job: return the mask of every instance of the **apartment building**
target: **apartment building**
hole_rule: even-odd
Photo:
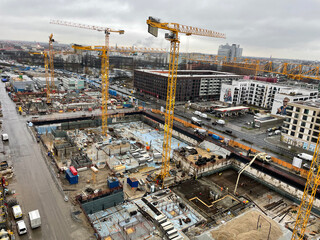
[[[196,101],[204,99],[213,100],[219,100],[220,96],[220,91],[222,83],[227,83],[231,84],[233,80],[237,80],[243,78],[239,75],[235,75],[231,73],[207,70],[178,70],[176,90],[176,101]],[[147,94],[159,99],[165,100],[167,95],[168,70],[134,70],[134,86],[137,92]]]
[[[247,104],[256,106],[268,109],[271,109],[271,113],[274,114],[285,115],[285,112],[281,111],[281,107],[285,100],[285,103],[296,101],[312,99],[316,99],[318,96],[318,91],[315,89],[305,89],[290,87],[283,85],[275,83],[264,82],[253,80],[241,80],[239,81],[234,81],[230,84],[231,83],[225,83],[221,85],[220,101],[227,102],[236,105]]]
[[[281,138],[282,141],[290,145],[296,146],[302,148],[306,150],[314,151],[315,149],[320,130],[320,99],[312,99],[314,100],[291,102],[289,102],[286,108],[286,117],[283,124],[283,132]]]

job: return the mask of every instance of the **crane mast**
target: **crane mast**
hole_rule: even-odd
[[[179,24],[175,23],[161,23],[160,20],[152,17],[147,20],[148,30],[149,33],[156,37],[158,36],[158,29],[170,30],[170,33],[166,33],[166,39],[170,41],[170,55],[169,62],[168,81],[167,86],[166,109],[165,115],[164,138],[163,143],[162,164],[161,171],[158,177],[159,177],[163,185],[166,177],[169,176],[170,164],[170,159],[172,136],[173,126],[173,122],[175,103],[176,88],[177,78],[178,62],[179,54],[179,47],[180,43],[178,35],[179,33],[183,33],[187,35],[195,35],[212,37],[219,38],[225,38],[225,34],[220,33],[213,31]]]
[[[29,52],[29,53],[34,55],[36,54],[43,55],[44,57],[44,65],[45,71],[46,87],[46,97],[48,105],[50,102],[51,104],[50,91],[50,80],[49,65],[48,52],[46,51],[42,52]]]
[[[292,240],[300,239],[304,239],[304,235],[308,222],[312,208],[314,199],[320,182],[320,164],[319,153],[320,147],[319,143],[320,137],[319,133],[316,146],[308,175],[300,205],[298,210],[297,217],[293,231]]]
[[[53,35],[52,33],[49,37],[49,60],[50,70],[51,84],[51,88],[53,89],[55,88],[54,77],[54,55],[53,46],[54,38],[53,40]]]

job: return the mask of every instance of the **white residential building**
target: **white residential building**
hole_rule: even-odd
[[[316,146],[317,141],[320,131],[320,99],[313,100],[292,102],[289,102],[286,111],[286,117],[283,124],[283,132],[281,138],[282,141],[288,144],[305,149],[305,150],[314,151]]]
[[[241,80],[239,81],[234,81],[230,84],[226,83],[222,83],[221,87],[220,96],[220,101],[229,103],[235,105],[247,104],[256,106],[268,109],[272,109],[271,113],[275,114],[286,115],[282,110],[283,103],[287,104],[289,102],[312,99],[318,98],[318,90],[314,89],[307,89],[295,88],[275,83],[262,82],[254,80]]]

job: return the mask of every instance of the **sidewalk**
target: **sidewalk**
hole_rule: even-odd
[[[296,146],[288,145],[288,144],[281,141],[280,142],[280,138],[276,137],[278,138],[273,137],[269,137],[265,139],[265,141],[271,144],[277,145],[279,147],[287,150],[288,151],[295,152],[296,154],[301,153],[306,153],[312,155],[313,155],[313,152],[306,150],[305,149],[296,147]],[[288,146],[292,147],[290,148],[288,148]]]

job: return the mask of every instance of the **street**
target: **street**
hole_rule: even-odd
[[[70,210],[71,204],[64,201],[54,182],[44,161],[37,142],[32,137],[28,131],[25,118],[17,114],[14,103],[9,98],[4,88],[4,83],[0,82],[0,100],[2,104],[3,114],[3,124],[2,133],[8,133],[9,137],[9,142],[1,146],[5,153],[1,155],[1,159],[7,159],[13,164],[14,170],[14,179],[9,181],[9,189],[14,189],[16,192],[16,197],[22,209],[24,215],[23,217],[28,229],[28,233],[16,239],[89,239],[91,234],[80,223],[75,223],[71,218]],[[40,228],[33,230],[29,227],[28,212],[39,208],[42,223]],[[15,224],[13,220],[11,224]]]
[[[203,127],[227,138],[235,140],[245,145],[249,146],[258,150],[262,152],[267,152],[267,154],[278,158],[287,162],[291,163],[294,155],[291,151],[274,144],[270,143],[266,141],[266,133],[251,134],[241,131],[235,129],[231,124],[227,124],[224,126],[216,125],[212,125],[212,123],[216,119],[209,120],[201,119],[203,123]],[[190,122],[191,117],[197,116],[187,111],[183,112],[175,109],[175,114],[177,117],[181,118]],[[229,134],[223,133],[227,130],[232,131],[232,135],[227,135]],[[268,152],[269,149],[273,152]]]

